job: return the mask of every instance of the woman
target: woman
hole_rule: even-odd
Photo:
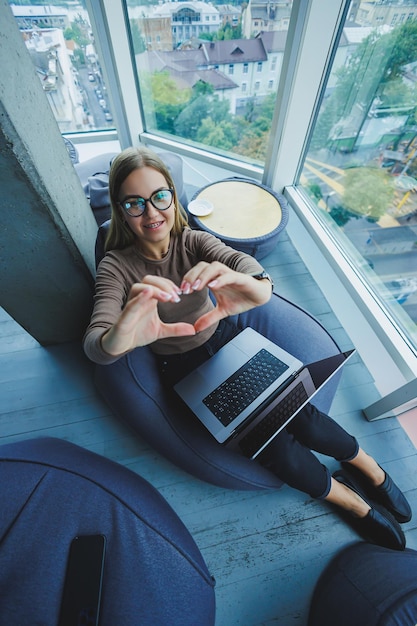
[[[110,172],[109,189],[112,206],[112,219],[106,246],[108,252],[98,268],[94,311],[84,338],[84,349],[89,358],[98,364],[110,364],[134,349],[148,344],[154,352],[164,384],[172,385],[217,350],[241,330],[234,321],[237,315],[258,307],[260,314],[272,295],[271,280],[257,261],[251,257],[228,247],[208,233],[190,229],[178,201],[171,175],[157,155],[144,148],[129,148],[114,158]],[[273,441],[261,455],[260,462],[290,486],[336,505],[348,513],[360,532],[373,541],[390,548],[401,550],[405,548],[405,537],[398,523],[411,519],[411,510],[405,497],[376,461],[362,450],[355,439],[330,418],[308,404]],[[346,471],[332,475],[310,450],[332,456],[342,462]],[[215,297],[215,305],[210,297],[209,289]]]

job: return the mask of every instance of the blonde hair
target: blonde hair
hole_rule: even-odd
[[[112,213],[109,229],[105,244],[105,250],[123,249],[137,242],[137,237],[131,230],[125,220],[119,204],[121,187],[126,178],[135,170],[145,167],[151,167],[161,173],[166,180],[168,187],[174,190],[174,201],[175,213],[174,224],[171,232],[175,235],[181,233],[188,223],[186,214],[178,199],[173,179],[167,167],[157,154],[145,147],[131,147],[124,150],[115,157],[111,165],[109,177],[109,191]]]

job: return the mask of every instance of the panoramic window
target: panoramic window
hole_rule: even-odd
[[[281,69],[292,2],[279,3],[275,11],[270,11],[263,0],[226,5],[220,2],[203,3],[196,0],[190,3],[196,10],[187,9],[187,19],[192,27],[198,22],[209,23],[205,31],[188,31],[177,26],[184,16],[183,3],[157,0],[127,0],[127,11],[137,71],[140,98],[144,115],[145,131],[162,136],[172,135],[179,141],[258,165],[264,165],[276,97],[276,89]],[[156,51],[149,44],[147,32],[159,33],[161,44]],[[268,76],[268,80],[259,81],[260,72]],[[241,78],[245,73],[245,87],[241,87]]]
[[[102,70],[95,46],[88,13],[83,2],[56,2],[52,0],[46,5],[35,1],[27,3],[9,2],[27,48],[34,63],[34,67],[59,127],[61,133],[84,132],[113,127],[113,118]]]
[[[342,33],[325,93],[313,131],[299,181],[300,185],[313,201],[320,218],[349,252],[361,274],[390,312],[391,318],[412,344],[417,347],[417,8],[417,2],[407,2],[407,13],[412,19],[401,19],[398,9],[404,2],[361,3]],[[361,5],[366,5],[367,13],[361,10]]]

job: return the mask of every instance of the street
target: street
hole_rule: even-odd
[[[105,128],[109,128],[113,127],[113,123],[110,111],[106,88],[98,72],[92,72],[88,67],[82,68],[78,71],[80,85],[84,93],[84,102],[89,114],[89,119],[93,129]],[[94,75],[94,81],[89,81],[89,75]],[[100,106],[100,100],[104,101],[107,106]],[[106,120],[106,113],[107,111],[107,119]],[[99,93],[97,95],[97,89]]]

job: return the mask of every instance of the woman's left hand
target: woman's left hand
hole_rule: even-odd
[[[265,303],[270,299],[272,292],[271,283],[266,279],[258,280],[249,275],[234,271],[227,266],[219,262],[208,263],[201,261],[184,275],[181,287],[182,294],[186,295],[194,291],[199,291],[206,287],[211,289],[216,299],[216,305],[214,309],[200,317],[194,324],[195,329],[198,333],[222,319],[231,315],[242,313]]]

